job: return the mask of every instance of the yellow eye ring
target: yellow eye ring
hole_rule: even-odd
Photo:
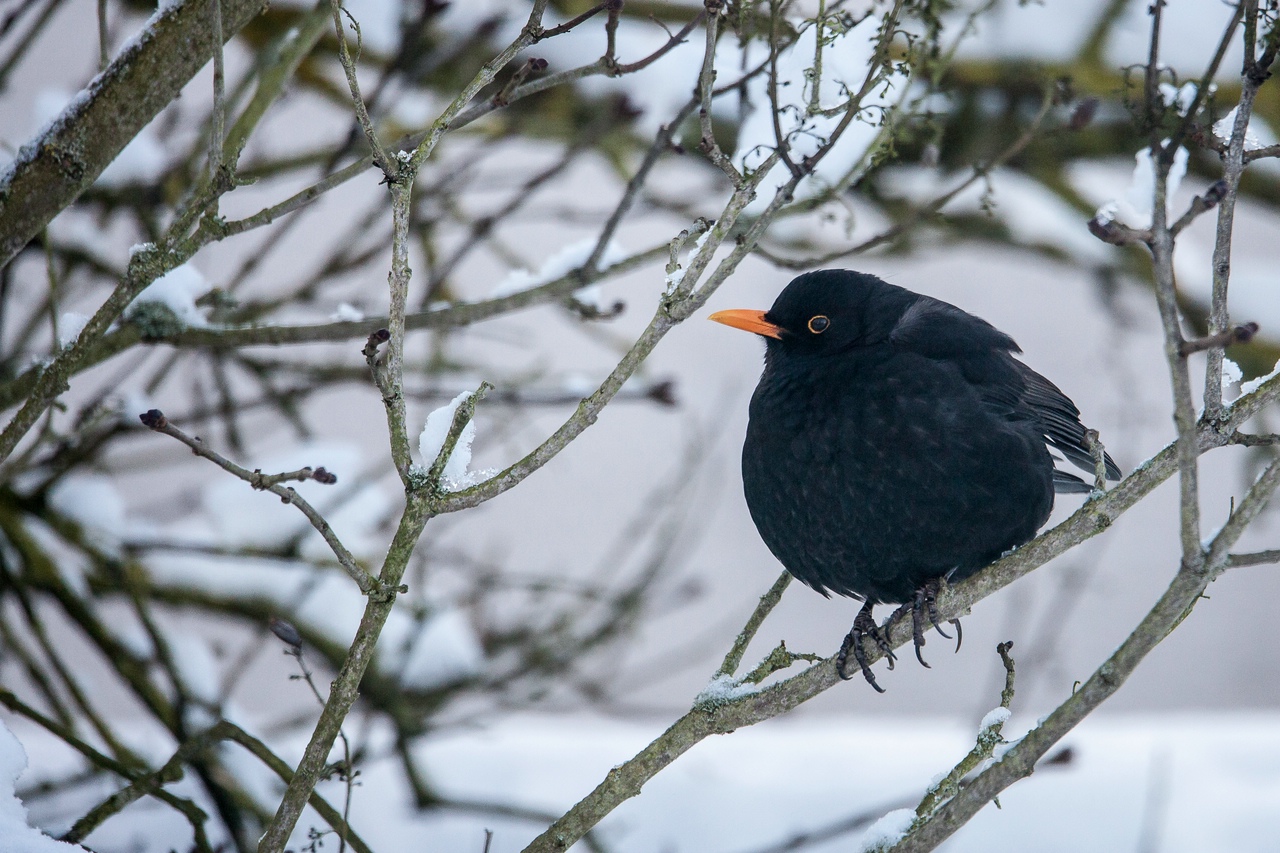
[[[820,334],[827,330],[830,324],[829,318],[824,315],[816,315],[809,320],[807,326],[810,332],[814,334]]]

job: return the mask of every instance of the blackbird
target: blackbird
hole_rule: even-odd
[[[903,603],[890,621],[910,610],[917,658],[921,661],[925,616],[941,635],[934,603],[942,579],[960,581],[1032,538],[1049,517],[1056,492],[1089,493],[1091,485],[1056,467],[1050,446],[1083,470],[1094,471],[1094,459],[1076,406],[1052,383],[1013,357],[1020,349],[1010,336],[951,304],[886,283],[873,275],[845,270],[824,270],[802,274],[786,287],[768,311],[736,310],[716,312],[709,319],[764,336],[766,345],[764,371],[751,401],[742,464],[745,498],[762,540],[792,575],[824,595],[839,594],[865,601],[836,661],[843,679],[850,649],[870,685],[881,691],[867,664],[863,640],[871,637],[893,666],[893,653],[871,614],[876,603]],[[1109,455],[1104,459],[1107,480],[1121,475]]]

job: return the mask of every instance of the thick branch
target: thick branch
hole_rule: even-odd
[[[1072,696],[1023,738],[998,761],[971,781],[964,791],[937,810],[932,818],[891,849],[900,853],[932,850],[949,837],[1003,790],[1033,772],[1036,764],[1050,748],[1121,687],[1149,652],[1162,642],[1189,614],[1214,576],[1226,566],[1229,548],[1268,501],[1280,482],[1280,463],[1274,461],[1260,479],[1255,482],[1226,526],[1213,540],[1204,571],[1188,570],[1185,559],[1173,582],[1136,629]]]
[[[90,186],[126,145],[166,106],[176,98],[185,84],[211,59],[214,49],[207,0],[191,0],[160,9],[142,32],[88,86],[41,135],[24,145],[0,179],[0,268],[5,265],[62,210]],[[263,9],[266,0],[222,0],[223,36],[230,38]]]

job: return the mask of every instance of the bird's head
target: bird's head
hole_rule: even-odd
[[[797,356],[819,356],[843,352],[853,347],[873,345],[885,341],[905,312],[919,297],[909,291],[886,283],[872,275],[845,270],[824,270],[804,274],[794,279],[779,295],[768,311],[737,309],[714,313],[708,319],[764,336],[770,352],[778,351]]]

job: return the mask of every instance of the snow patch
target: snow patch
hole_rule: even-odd
[[[475,631],[465,613],[455,608],[445,608],[428,616],[400,663],[392,659],[379,661],[384,670],[399,670],[399,682],[406,687],[425,691],[455,683],[480,674],[483,670],[484,652]]]
[[[152,659],[157,653],[151,636],[137,618],[131,614],[114,614],[109,622],[105,623],[116,640],[137,660],[143,661]]]
[[[154,408],[158,408],[151,396],[141,389],[129,389],[121,392],[119,399],[119,415],[122,422],[127,426],[142,429],[147,429],[141,422],[139,416]]]
[[[1234,126],[1238,113],[1238,104],[1221,119],[1213,125],[1212,132],[1215,137],[1224,142],[1230,142],[1234,131]],[[1264,141],[1255,131],[1254,116],[1250,115],[1250,120],[1245,127],[1245,149],[1255,149],[1274,143],[1274,138]]]
[[[599,383],[586,374],[575,372],[566,374],[561,380],[560,387],[564,393],[585,397],[597,390]]]
[[[576,301],[582,305],[603,313],[606,309],[603,300],[603,294],[601,286],[597,284],[585,287],[575,292],[574,297]]]
[[[694,701],[695,706],[709,705],[713,706],[723,704],[757,692],[761,689],[760,685],[741,681],[723,673],[718,673],[697,696]]]
[[[118,223],[103,222],[83,209],[69,208],[59,213],[48,225],[49,238],[53,244],[76,248],[105,266],[117,267],[120,255],[118,229],[113,227]]]
[[[986,808],[946,843],[952,853],[1027,851],[1042,853],[1130,850],[1149,824],[1152,771],[1161,769],[1167,797],[1161,832],[1161,853],[1275,853],[1275,803],[1280,800],[1280,714],[1274,712],[1117,714],[1086,720],[1069,738],[1075,755],[1069,763],[1039,767],[1034,777],[1001,793],[1002,809]],[[783,718],[703,741],[672,764],[622,811],[602,821],[601,830],[616,853],[695,853],[785,848],[789,840],[870,808],[877,815],[919,798],[922,784],[939,768],[940,756],[965,753],[972,745],[972,726],[952,718],[810,715],[807,719]],[[660,735],[666,720],[647,718],[621,720],[588,713],[479,715],[462,710],[454,721],[413,742],[412,754],[444,797],[516,803],[560,814],[600,782],[612,765],[631,757]],[[395,750],[380,746],[373,736],[352,804],[352,821],[376,850],[478,851],[485,827],[495,831],[495,852],[515,853],[545,828],[510,815],[417,812],[405,787],[403,763]],[[171,810],[136,809],[106,823],[93,837],[97,849],[167,853],[175,838],[190,837],[186,823],[163,824]],[[20,720],[14,724],[31,758],[26,785],[79,768],[79,759],[46,732]],[[806,853],[848,853],[859,839],[855,832],[805,846]],[[142,753],[159,765],[173,753],[169,739],[152,737],[155,746]],[[282,757],[296,762],[306,737],[279,744]],[[9,839],[0,831],[0,851]]]
[[[1233,361],[1229,358],[1224,356],[1222,363],[1221,388],[1224,399],[1229,397],[1231,388],[1240,383],[1243,377],[1241,368]]]
[[[1117,220],[1129,227],[1140,230],[1151,228],[1155,186],[1155,172],[1151,149],[1145,148],[1135,154],[1135,163],[1129,185],[1124,194],[1105,203],[1097,209],[1095,218],[1105,223]],[[1188,149],[1180,147],[1176,152],[1167,178],[1166,209],[1167,215],[1168,204],[1175,195],[1186,172],[1188,157]]]
[[[60,479],[50,490],[48,497],[49,504],[57,512],[89,531],[113,537],[119,536],[123,531],[125,523],[125,503],[111,478],[101,474],[73,474]]]
[[[595,238],[588,238],[567,245],[547,258],[536,273],[526,269],[512,270],[498,283],[490,294],[490,298],[498,298],[531,289],[556,280],[581,267],[590,257],[597,242]],[[626,258],[627,254],[624,248],[616,241],[611,240],[607,245],[599,262],[601,268],[606,268]],[[583,299],[581,289],[578,298]]]
[[[219,665],[209,642],[195,631],[182,629],[172,625],[166,625],[161,629],[176,673],[186,694],[195,701],[187,703],[183,709],[184,723],[193,730],[209,729],[220,720],[219,707],[222,701]]]
[[[330,316],[330,319],[337,322],[358,322],[364,320],[364,313],[359,309],[347,302],[341,302]]]
[[[1252,393],[1257,390],[1266,382],[1280,374],[1280,362],[1279,360],[1268,374],[1241,383],[1240,389],[1241,395],[1246,395]]]
[[[60,349],[66,349],[73,345],[78,339],[80,334],[89,321],[89,316],[73,312],[65,312],[59,317],[58,332],[58,345]]]
[[[156,184],[167,171],[168,166],[165,146],[155,132],[149,126],[143,128],[121,151],[99,176],[97,184],[113,188],[142,185],[147,186]]]
[[[210,291],[210,286],[202,274],[192,264],[182,264],[157,279],[136,297],[128,310],[131,314],[140,304],[157,303],[166,306],[185,327],[204,328],[209,325],[203,313],[196,305],[196,299]]]
[[[916,818],[915,810],[908,808],[893,810],[881,817],[864,832],[854,849],[868,853],[872,853],[891,847],[904,837]]]
[[[319,631],[333,641],[345,645],[355,633],[364,611],[364,601],[348,577],[330,571],[322,576],[313,585],[302,604],[293,609],[292,620]],[[383,633],[383,643],[388,641],[387,631],[392,627],[390,617]]]
[[[1159,84],[1159,92],[1166,106],[1175,107],[1180,115],[1186,115],[1195,99],[1198,92],[1198,85],[1194,82],[1188,82],[1179,87],[1167,82]]]
[[[998,725],[1002,725],[1007,722],[1011,714],[1010,710],[1002,706],[998,706],[987,713],[982,719],[979,725],[979,734],[980,734]]]
[[[673,295],[682,282],[686,271],[681,267],[677,266],[673,271],[667,273],[665,277],[665,295]]]
[[[419,438],[419,453],[425,467],[430,469],[442,450],[449,433],[456,410],[473,392],[465,391],[456,396],[450,403],[436,409],[429,414]],[[451,454],[443,467],[442,480],[446,488],[457,490],[474,485],[483,479],[484,473],[469,471],[472,444],[476,433],[474,417],[461,431]]]
[[[0,837],[4,853],[71,853],[75,851],[85,851],[82,847],[53,839],[27,824],[27,809],[15,793],[16,781],[28,767],[27,754],[18,738],[0,720]]]

